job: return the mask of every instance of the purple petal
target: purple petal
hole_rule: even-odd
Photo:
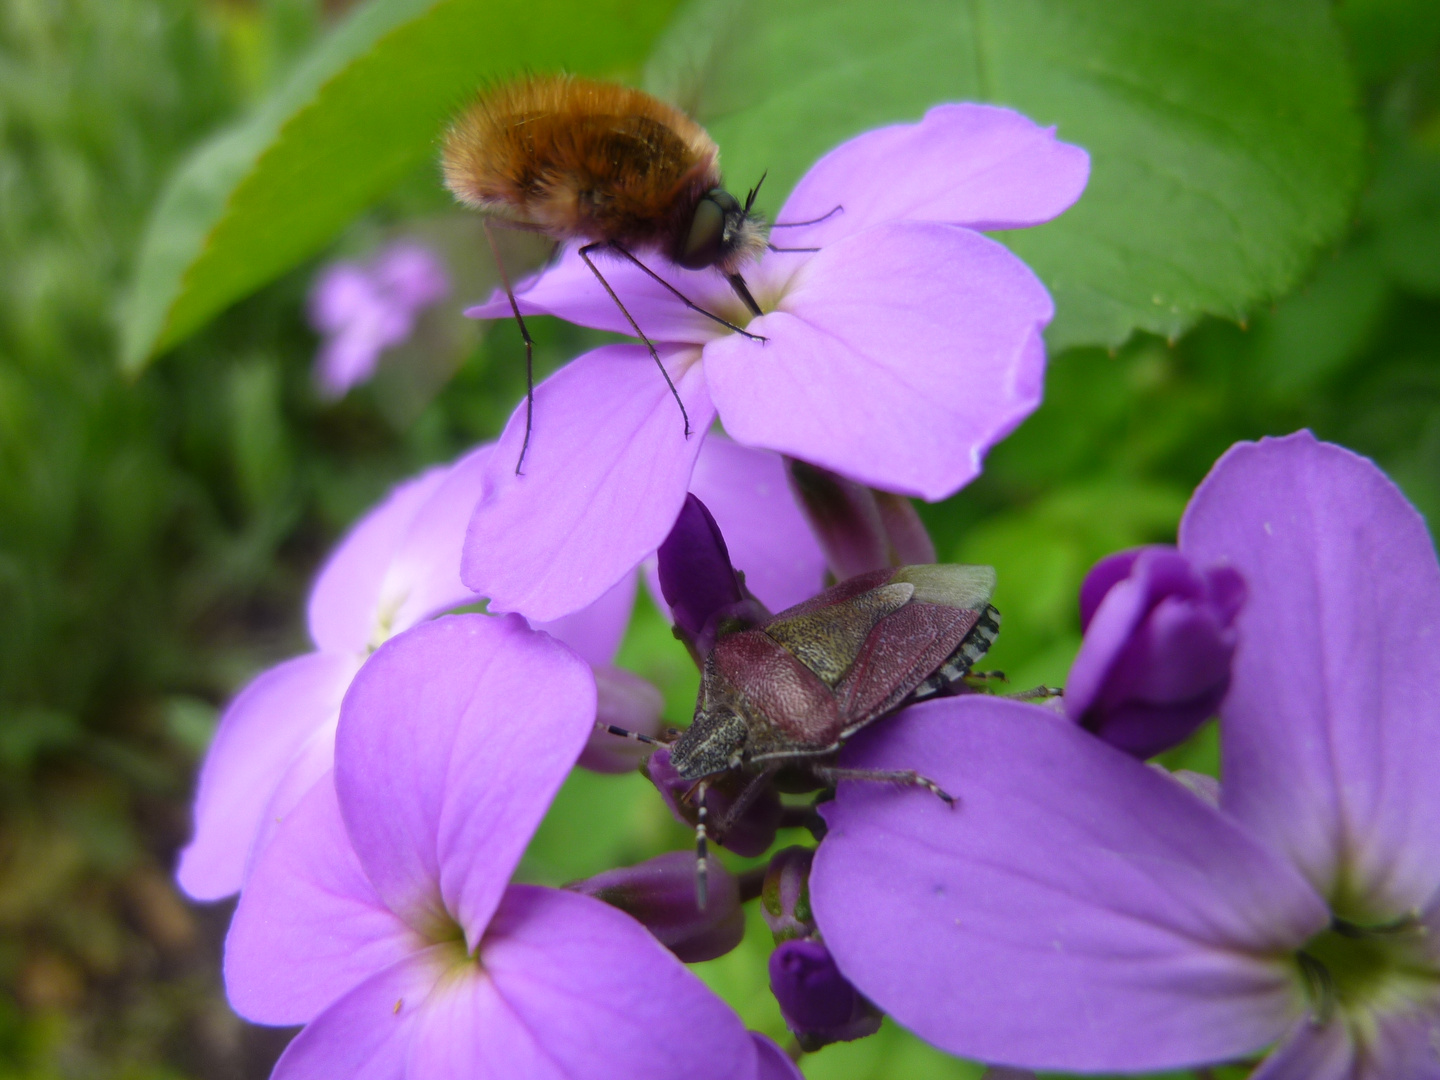
[[[1297,864],[1323,895],[1344,887],[1346,900],[1376,922],[1425,906],[1440,887],[1440,659],[1440,571],[1424,520],[1369,460],[1303,433],[1231,447],[1197,491],[1181,524],[1181,549],[1199,562],[1227,562],[1242,574],[1251,592],[1238,621],[1240,637],[1231,689],[1222,711],[1224,807]]]
[[[1137,547],[1109,555],[1095,564],[1087,574],[1081,586],[1079,601],[1082,632],[1088,632],[1091,621],[1100,605],[1112,588],[1129,576],[1135,563],[1151,547]],[[1067,699],[1072,690],[1068,683],[1066,689]]]
[[[758,1051],[758,1067],[757,1080],[803,1080],[800,1070],[783,1050],[766,1036],[753,1032],[751,1034]]]
[[[1030,1068],[1141,1071],[1230,1058],[1254,1051],[1277,1037],[1304,1007],[1287,954],[1329,924],[1327,908],[1291,866],[1170,778],[1113,749],[1046,709],[990,698],[959,698],[921,704],[857,737],[840,758],[845,767],[916,769],[958,797],[953,810],[923,790],[850,781],[823,811],[830,829],[816,856],[810,885],[816,920],[843,973],[894,1019],[944,1050],[966,1057]]]
[[[709,895],[705,909],[698,908],[696,892],[697,856],[691,851],[671,851],[632,866],[616,868],[566,886],[568,890],[598,899],[634,917],[658,940],[686,964],[715,959],[735,949],[745,934],[745,918],[737,878],[718,860],[709,867]]]
[[[1089,158],[1084,149],[1055,140],[1054,128],[1043,128],[1010,109],[975,104],[946,104],[933,107],[920,122],[879,128],[853,138],[822,157],[799,182],[775,220],[779,222],[809,221],[827,214],[839,205],[844,210],[811,227],[778,229],[774,239],[779,245],[824,246],[871,226],[903,220],[949,222],[984,231],[1032,226],[1056,217],[1078,199],[1089,177]]]
[[[432,1080],[468,1080],[530,1077],[554,1080],[752,1080],[757,1066],[755,1046],[736,1015],[634,920],[594,899],[558,890],[515,885],[507,891],[480,952],[485,977],[448,979],[426,1003],[407,1074]]]
[[[775,449],[879,488],[934,499],[945,498],[979,474],[983,453],[1030,413],[1040,401],[1045,349],[1039,333],[1054,312],[1047,292],[1026,266],[999,243],[953,226],[909,223],[884,226],[838,241],[807,262],[779,309],[756,320],[751,329],[769,338],[764,347],[734,336],[711,343],[705,350],[706,379],[727,431],[740,442]]]
[[[662,593],[676,630],[704,656],[714,641],[714,622],[746,602],[745,593],[731,560],[725,541],[715,520],[703,503],[693,493],[688,495],[669,534],[656,552],[658,576]]]
[[[417,512],[445,481],[447,469],[439,465],[393,488],[383,502],[363,516],[349,531],[322,568],[311,591],[308,609],[309,630],[313,641],[322,651],[364,654],[374,644],[382,586],[391,563],[404,540]]]
[[[309,1021],[354,987],[423,947],[425,942],[381,904],[348,841],[331,781],[318,782],[289,816],[260,857],[242,895],[226,940],[225,977],[229,1002],[239,1014],[257,1023],[291,1024]]]
[[[378,622],[385,637],[392,636],[424,619],[454,607],[475,603],[481,599],[460,580],[460,559],[469,520],[480,497],[492,446],[487,444],[476,447],[449,467],[433,490],[414,513],[386,569],[377,602]]]
[[[729,333],[725,328],[693,310],[643,271],[614,254],[599,254],[594,257],[601,272],[643,332],[657,345],[664,342],[699,344]],[[522,283],[515,295],[522,314],[549,314],[583,326],[634,336],[633,328],[572,247],[567,247],[559,261],[529,284]],[[647,266],[696,304],[741,326],[749,320],[747,314],[723,277],[715,270],[689,271],[677,267],[657,255],[641,255]],[[471,318],[513,318],[509,301],[502,290],[497,290],[488,301],[464,311]]]
[[[1293,1029],[1251,1075],[1249,1080],[1363,1080],[1366,1074],[1355,1071],[1355,1047],[1344,1023],[1316,1024],[1308,1017],[1295,1024]],[[1397,1073],[1383,1076],[1414,1076],[1416,1080],[1421,1080],[1421,1074]],[[1383,1080],[1382,1074],[1375,1074],[1374,1080]]]
[[[782,458],[777,454],[740,445],[720,435],[711,434],[702,446],[690,483],[690,491],[702,500],[720,527],[734,566],[745,575],[746,588],[771,611],[780,611],[814,595],[823,588],[826,559],[790,491]]]
[[[438,945],[414,955],[372,976],[325,1010],[291,1042],[275,1067],[270,1080],[403,1080],[424,1003],[454,957],[454,945]]]
[[[194,809],[195,835],[181,854],[176,879],[187,894],[197,900],[217,900],[238,891],[244,879],[247,858],[261,826],[268,800],[307,741],[337,713],[343,696],[361,662],[357,657],[313,652],[285,662],[265,672],[248,684],[226,709],[201,769]]]
[[[463,926],[472,949],[479,939],[522,852],[593,728],[596,694],[590,668],[564,646],[515,619],[463,614],[423,623],[381,646],[358,675],[343,705],[336,746],[336,785],[351,841],[382,901],[415,928],[430,930],[451,919]]]
[[[596,601],[584,609],[550,622],[532,623],[534,629],[541,630],[560,640],[594,668],[611,665],[623,639],[631,618],[637,587],[637,572],[633,570]]]
[[[245,862],[245,878],[247,882],[257,860],[291,811],[309,792],[314,785],[333,770],[335,737],[339,718],[339,705],[338,701],[334,711],[295,753],[266,801]]]
[[[525,411],[523,403],[512,417],[491,458],[484,497],[469,525],[461,571],[468,586],[491,598],[491,611],[518,611],[539,622],[554,620],[590,605],[618,583],[664,540],[682,505],[695,459],[714,414],[693,350],[662,353],[689,412],[692,433],[687,439],[676,403],[645,348],[619,344],[594,350],[566,366],[535,389],[534,432],[521,476],[513,473],[524,435]]]

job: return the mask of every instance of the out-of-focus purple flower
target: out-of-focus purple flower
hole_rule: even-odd
[[[1022,1067],[1082,1071],[1150,1071],[1244,1058],[1280,1042],[1254,1075],[1259,1080],[1435,1080],[1440,1065],[1440,756],[1440,566],[1424,521],[1373,463],[1304,433],[1232,447],[1197,491],[1181,523],[1180,547],[1198,566],[1231,565],[1246,581],[1231,688],[1221,708],[1222,783],[1220,807],[1046,709],[977,695],[922,704],[852,741],[841,762],[869,768],[918,767],[961,799],[964,813],[952,814],[913,794],[845,783],[824,811],[830,830],[816,857],[811,886],[817,922],[843,973],[899,1022],[942,1048],[967,1057]]]
[[[746,858],[763,854],[773,843],[781,823],[784,808],[773,784],[766,783],[751,785],[756,778],[734,770],[707,784],[705,797],[710,837],[718,844]],[[698,820],[697,809],[683,798],[696,786],[695,781],[683,778],[670,762],[670,750],[661,748],[652,753],[644,769],[677,820],[693,828]],[[736,813],[735,807],[742,798],[750,800]]]
[[[436,614],[478,600],[459,578],[460,550],[470,513],[478,497],[489,446],[480,446],[449,467],[436,467],[401,485],[354,526],[323,567],[309,597],[308,624],[315,651],[280,664],[256,677],[228,706],[202,766],[194,808],[195,836],[182,852],[176,878],[192,898],[213,901],[240,889],[253,856],[272,834],[276,823],[332,765],[335,728],[343,695],[370,652],[394,635]],[[610,666],[629,619],[635,588],[633,577],[610,591],[589,608],[561,622],[541,626],[595,666],[606,689],[603,699],[615,722],[652,735],[659,730],[659,702]],[[596,755],[623,755],[616,738],[596,734]]]
[[[451,286],[444,264],[434,252],[414,241],[399,241],[382,250],[370,263],[337,262],[324,269],[313,285],[308,302],[311,326],[325,337],[316,361],[316,382],[325,397],[338,398],[355,385],[370,378],[383,350],[403,343],[412,335],[418,314],[449,295]]]
[[[674,850],[631,867],[614,869],[565,887],[603,901],[634,917],[686,964],[718,958],[734,949],[744,937],[745,923],[738,882],[718,860],[709,865],[707,906],[703,911],[696,906],[696,856],[691,852]]]
[[[1200,724],[1216,713],[1230,685],[1231,663],[1236,643],[1235,620],[1244,601],[1244,582],[1232,566],[1200,569],[1178,549],[1156,546],[1117,553],[1096,564],[1081,587],[1080,604],[1085,637],[1066,682],[1064,705],[1068,715],[1104,740],[1137,757],[1147,758],[1184,741]]]
[[[821,468],[792,459],[786,463],[792,488],[822,546],[835,579],[839,581],[888,567],[932,563],[937,559],[933,543],[910,499],[864,486]]]
[[[231,1003],[241,1015],[264,1024],[307,1024],[276,1065],[276,1080],[365,1077],[559,1076],[618,1080],[634,1076],[750,1080],[758,1073],[757,1046],[732,1011],[633,919],[612,907],[573,892],[508,883],[521,854],[590,734],[594,705],[591,671],[571,651],[517,619],[462,614],[422,624],[382,646],[357,677],[343,707],[331,780],[318,782],[287,818],[259,859],[240,901],[226,944],[225,975]]]
[[[467,542],[464,578],[502,609],[543,617],[585,605],[660,544],[679,512],[694,462],[717,415],[735,440],[811,462],[865,485],[932,499],[945,498],[977,475],[985,452],[1039,403],[1045,358],[1041,332],[1053,313],[1049,295],[1023,262],[981,231],[1032,226],[1055,217],[1077,199],[1088,177],[1088,156],[1011,110],[977,105],[941,105],[918,123],[871,130],[828,153],[801,179],[779,215],[778,246],[820,250],[770,252],[745,275],[765,314],[752,320],[720,275],[657,264],[654,271],[700,306],[768,339],[763,343],[736,335],[683,305],[668,290],[627,262],[607,263],[606,278],[657,348],[688,413],[694,436],[686,438],[674,400],[643,346],[610,345],[580,357],[536,389],[534,430],[522,478],[513,474],[526,424],[523,405],[509,422]],[[517,297],[521,309],[627,334],[631,328],[573,249]],[[485,318],[509,317],[509,301],[499,295],[468,313]],[[707,498],[729,537],[730,525]]]
[[[803,1049],[812,1052],[835,1042],[850,1041],[873,1034],[880,1028],[884,1016],[841,973],[829,951],[820,940],[798,938],[784,941],[772,952],[769,962],[770,985],[786,1023]]]

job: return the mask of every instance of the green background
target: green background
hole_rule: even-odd
[[[482,336],[457,310],[491,283],[473,220],[453,211],[437,182],[433,153],[445,119],[478,84],[525,70],[576,70],[640,83],[688,107],[718,139],[732,188],[746,189],[765,168],[767,211],[824,149],[875,124],[914,119],[939,100],[986,100],[1017,107],[1092,153],[1093,179],[1081,203],[1051,225],[1001,237],[1034,266],[1057,300],[1045,405],[990,457],[983,478],[948,502],[921,508],[943,559],[995,564],[1006,628],[990,659],[1019,685],[1062,681],[1078,642],[1075,589],[1094,560],[1124,545],[1170,540],[1190,490],[1231,441],[1306,427],[1376,458],[1433,522],[1440,513],[1440,7],[1431,0],[786,0],[371,0],[8,0],[0,9],[0,729],[0,1078],[263,1078],[287,1034],[244,1026],[225,1006],[217,969],[228,905],[188,906],[169,883],[196,766],[227,696],[264,666],[306,649],[302,609],[309,578],[338,534],[395,481],[495,434],[524,389],[517,336],[504,323]],[[303,298],[318,266],[406,233],[442,246],[461,287],[369,385],[330,405],[314,394]],[[527,879],[556,883],[687,843],[643,779],[574,776],[521,867]],[[980,1068],[936,1054],[888,1022],[881,1035],[806,1058],[811,1077],[975,1077]],[[643,602],[620,659],[664,687],[671,720],[689,718],[696,675],[656,611]],[[754,1026],[784,1036],[765,983],[763,926],[737,952],[700,968]],[[596,341],[596,335],[537,319],[538,362],[547,371]],[[1213,769],[1213,731],[1173,759]]]

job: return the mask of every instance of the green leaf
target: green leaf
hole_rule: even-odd
[[[1234,318],[1295,284],[1320,246],[1334,238],[1346,221],[1360,173],[1362,134],[1341,41],[1325,0],[987,0],[941,5],[924,0],[796,0],[782,5],[751,0],[700,0],[675,24],[647,71],[647,85],[691,108],[722,145],[727,172],[742,187],[768,169],[772,206],[820,154],[844,139],[878,124],[917,119],[937,101],[980,100],[1012,106],[1090,151],[1094,172],[1081,202],[1054,223],[1003,237],[1049,284],[1059,309],[1048,338],[1053,348],[1079,344],[1117,345],[1139,327],[1173,338],[1206,312]]]
[[[613,73],[641,60],[674,4],[669,0],[371,0],[321,42],[282,88],[245,122],[212,138],[186,161],[159,200],[142,246],[135,281],[122,322],[122,364],[133,372],[232,303],[319,250],[352,218],[436,152],[436,140],[448,116],[482,83],[526,70]]]

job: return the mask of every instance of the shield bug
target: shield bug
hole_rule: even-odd
[[[851,735],[906,705],[962,691],[970,669],[987,651],[999,631],[999,613],[990,603],[996,576],[991,567],[933,564],[881,570],[854,577],[758,625],[720,635],[704,660],[701,686],[693,723],[669,747],[669,763],[683,779],[696,782],[698,888],[703,896],[708,823],[704,787],[739,774],[747,780],[715,831],[719,837],[770,782],[792,792],[826,788],[844,779],[883,781],[924,787],[950,804],[953,798],[918,772],[841,768],[834,757]]]
[[[753,207],[759,184],[743,203],[722,187],[718,147],[703,128],[680,110],[634,88],[562,75],[527,77],[483,92],[454,122],[445,136],[442,161],[445,184],[459,201],[484,213],[488,223],[541,233],[558,242],[581,240],[579,253],[659,365],[690,433],[688,415],[655,349],[590,257],[604,248],[634,264],[692,309],[752,340],[763,340],[689,300],[637,258],[637,252],[649,252],[687,269],[717,268],[752,316],[762,314],[739,270],[767,248],[767,227]],[[531,431],[533,404],[532,343],[497,251],[497,267],[525,344],[528,392],[525,439],[516,471],[520,472]]]

